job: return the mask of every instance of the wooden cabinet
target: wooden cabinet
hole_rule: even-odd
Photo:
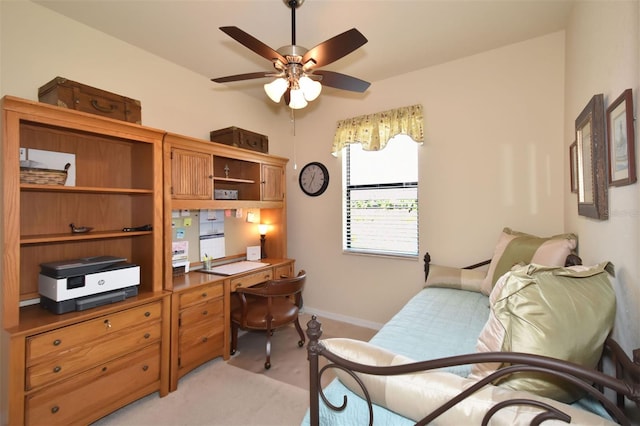
[[[211,154],[179,149],[176,148],[171,151],[171,196],[175,199],[181,199],[206,200],[211,199],[213,191],[212,158]]]
[[[2,373],[2,407],[8,407],[8,424],[90,422],[144,395],[156,391],[168,393],[169,296],[163,291],[162,140],[164,132],[121,121],[7,96],[2,103],[2,267]],[[103,255],[122,257],[140,267],[139,294],[124,301],[82,311],[56,315],[37,306],[40,263]],[[23,183],[20,178],[20,154],[26,150],[44,150],[73,157],[75,180],[73,186]],[[54,395],[66,393],[81,397],[83,407],[61,409],[74,401],[71,397],[58,405],[50,405]],[[133,369],[143,361],[142,352],[152,355],[144,373],[135,373]],[[90,232],[79,234],[70,232],[69,223],[93,228]],[[150,224],[150,230],[125,232],[124,228]],[[52,416],[37,418],[45,412]]]
[[[228,285],[225,280],[220,279],[216,281],[194,286],[181,291],[173,292],[172,300],[174,323],[174,335],[173,344],[172,369],[170,389],[175,391],[179,378],[203,363],[217,357],[222,356],[228,351],[227,341],[229,337],[225,327],[225,309],[228,305]]]
[[[261,182],[262,190],[262,194],[261,199],[264,201],[283,201],[285,196],[284,191],[284,182],[285,172],[284,167],[279,165],[263,164],[262,167],[262,178]]]

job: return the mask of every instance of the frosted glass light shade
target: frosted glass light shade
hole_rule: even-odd
[[[307,102],[301,89],[294,89],[290,91],[290,98],[289,107],[292,109],[301,109],[307,106]]]
[[[286,79],[282,78],[278,78],[270,83],[264,84],[264,88],[266,93],[271,100],[276,103],[279,103],[283,95],[288,87],[288,83]]]
[[[306,76],[304,76],[299,79],[299,84],[300,88],[303,92],[304,96],[307,101],[312,101],[316,99],[320,95],[322,88],[322,86],[320,82],[312,80],[312,79]]]
[[[262,235],[266,235],[268,230],[268,225],[266,224],[259,224],[258,226],[259,234]]]

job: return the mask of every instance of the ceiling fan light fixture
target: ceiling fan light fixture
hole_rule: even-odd
[[[264,89],[269,98],[275,103],[279,103],[283,95],[286,91],[288,87],[288,81],[283,78],[278,78],[273,81],[264,85]]]
[[[307,106],[307,102],[303,93],[302,89],[292,89],[290,92],[290,98],[289,107],[292,109],[301,109]]]
[[[322,86],[320,82],[312,80],[312,79],[305,75],[299,79],[299,85],[304,95],[304,98],[308,101],[312,101],[316,99],[320,95],[322,88]]]

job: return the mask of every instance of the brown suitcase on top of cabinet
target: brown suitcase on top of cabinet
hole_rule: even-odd
[[[268,136],[253,132],[233,126],[227,128],[216,130],[210,132],[210,141],[264,153],[268,153]]]
[[[60,77],[56,78],[39,88],[38,93],[38,97],[40,102],[56,105],[76,110],[103,116],[133,123],[141,124],[141,105],[140,101],[119,95]]]

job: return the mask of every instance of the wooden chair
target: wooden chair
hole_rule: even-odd
[[[306,272],[302,269],[296,277],[285,277],[280,279],[270,280],[259,286],[235,289],[236,296],[239,300],[238,306],[232,309],[231,314],[232,339],[231,346],[231,355],[235,354],[237,347],[238,329],[251,330],[266,330],[266,356],[265,369],[270,369],[271,337],[274,330],[293,322],[300,337],[298,346],[302,347],[305,342],[305,336],[299,322],[298,315],[299,311],[302,306],[302,293],[306,278]]]

